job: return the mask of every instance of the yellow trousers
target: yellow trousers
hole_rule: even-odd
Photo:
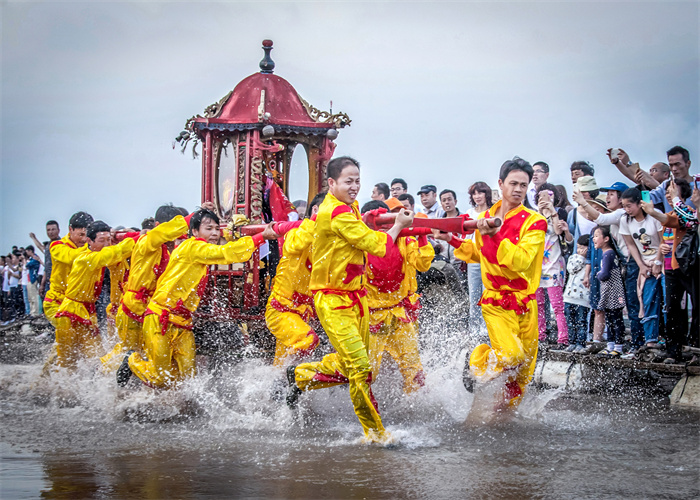
[[[60,306],[60,302],[53,300],[45,300],[43,303],[43,310],[46,317],[51,324],[55,328],[57,328],[56,314]]]
[[[87,358],[96,357],[100,347],[99,336],[93,325],[87,325],[73,320],[69,317],[55,317],[56,327],[56,359],[58,366],[66,368],[74,368],[79,360]]]
[[[142,334],[143,324],[127,315],[120,306],[116,316],[115,321],[116,329],[119,340],[112,350],[100,359],[106,369],[110,371],[116,370],[119,366],[123,357],[128,351],[133,350],[143,353],[143,347]]]
[[[366,437],[375,440],[381,440],[386,434],[378,411],[378,407],[371,390],[372,375],[367,348],[369,341],[369,314],[366,297],[340,295],[324,292],[317,292],[314,297],[315,308],[320,321],[328,337],[336,352],[326,355],[321,361],[301,364],[296,367],[295,376],[298,387],[305,391],[345,384],[349,384],[349,391],[355,412],[363,428]]]
[[[129,358],[129,366],[133,373],[146,384],[158,388],[171,387],[188,377],[192,377],[196,374],[195,357],[195,341],[192,331],[170,323],[167,324],[165,335],[161,332],[160,317],[154,314],[149,314],[144,318],[143,331],[144,352],[146,359],[138,352],[133,353]]]
[[[276,338],[276,347],[273,365],[278,368],[288,364],[294,359],[310,355],[319,343],[318,335],[306,322],[300,314],[292,310],[280,311],[268,305],[265,315],[266,323],[269,330]]]
[[[424,385],[424,374],[418,348],[418,333],[413,323],[402,321],[390,313],[382,324],[379,333],[370,333],[370,363],[373,373],[378,377],[384,351],[388,353],[397,364],[404,379],[404,392],[408,394],[416,391]]]
[[[537,307],[536,301],[532,300],[526,304],[527,312],[521,315],[496,305],[483,303],[481,307],[483,316],[488,330],[491,346],[482,343],[474,349],[470,357],[470,370],[477,379],[490,380],[502,373],[507,375],[505,394],[505,398],[510,405],[518,405],[526,386],[531,380],[535,369],[538,346],[538,330]]]

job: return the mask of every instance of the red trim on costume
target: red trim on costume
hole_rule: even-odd
[[[258,248],[265,240],[265,239],[262,233],[258,233],[254,235],[251,237],[256,248]]]
[[[482,235],[483,243],[481,250],[482,255],[492,264],[503,266],[498,262],[497,255],[499,244],[506,238],[516,245],[520,237],[520,233],[525,222],[529,218],[530,214],[526,209],[523,209],[504,220],[502,225],[497,233],[493,236],[488,236]]]
[[[369,395],[370,401],[377,412],[379,415],[379,411],[378,404],[373,394],[371,386],[373,379],[371,370],[367,377],[366,382],[369,386]]]
[[[312,270],[312,262],[307,258],[305,265],[308,271],[311,272]]]
[[[352,210],[350,206],[346,205],[340,205],[335,208],[332,213],[331,218],[332,219],[339,215],[343,213],[352,213]]]
[[[365,266],[358,264],[347,264],[346,269],[346,276],[343,280],[343,284],[349,284],[354,279],[359,276],[362,276],[365,272]]]
[[[518,300],[512,292],[502,291],[502,298],[498,299],[491,297],[487,298],[483,298],[479,301],[478,305],[488,304],[500,307],[506,310],[511,310],[520,315],[526,314],[528,311],[526,304],[531,300],[535,299],[535,295],[532,294],[523,298],[522,305],[518,304]]]
[[[72,323],[77,323],[88,326],[93,326],[92,321],[86,319],[76,314],[70,312],[64,311],[60,311],[56,313],[56,317],[66,317],[70,319]]]
[[[312,215],[310,219],[312,220],[310,221],[316,222],[317,215],[315,214],[313,215]]]
[[[168,323],[172,323],[175,327],[188,330],[192,330],[193,326],[191,324],[186,326],[177,324],[170,320],[170,315],[171,313],[182,317],[188,320],[191,320],[191,313],[188,309],[184,307],[182,300],[180,299],[172,310],[164,308],[159,316],[159,320],[161,325],[161,335],[166,336]],[[146,309],[145,315],[158,314],[150,309]]]
[[[103,267],[101,273],[100,277],[96,283],[94,285],[94,296],[95,300],[97,300],[101,294],[106,267]]]
[[[170,255],[165,243],[161,247],[161,258],[158,264],[154,266],[153,270],[156,280],[162,275],[166,268],[169,261],[169,257]]]
[[[506,383],[505,390],[505,398],[509,401],[516,398],[520,397],[523,393],[521,388],[519,384],[515,381],[511,381]]]
[[[301,220],[293,221],[275,222],[273,226],[274,231],[279,235],[283,236],[288,232],[299,227],[302,224],[303,220],[302,218]]]
[[[340,306],[335,308],[336,310],[345,309],[350,309],[356,305],[360,308],[360,317],[364,317],[364,310],[361,305],[361,298],[367,296],[367,291],[365,288],[361,288],[361,289],[353,291],[339,290],[325,289],[317,290],[313,293],[321,292],[332,295],[345,295],[352,300],[351,304],[344,306]]]
[[[380,293],[390,293],[398,291],[404,279],[404,273],[402,272],[403,262],[403,258],[397,245],[387,245],[387,250],[384,257],[378,257],[370,254],[368,257],[368,265],[373,277],[368,281],[377,288]]]
[[[425,387],[425,375],[422,369],[416,373],[416,374],[413,379],[413,382],[417,385],[421,387]]]
[[[449,242],[450,245],[455,248],[459,248],[462,244],[465,241],[455,235],[453,235]]]
[[[140,323],[143,323],[145,314],[138,315],[132,311],[122,302],[121,307],[122,310],[126,316]]]
[[[417,237],[417,240],[419,247],[422,247],[428,244],[429,243],[427,235],[422,234]]]
[[[500,289],[505,287],[514,290],[519,291],[526,290],[528,286],[528,281],[523,278],[519,278],[512,280],[507,278],[503,276],[493,275],[489,273],[486,273],[486,277],[489,279],[496,289]]]
[[[194,212],[184,217],[184,218],[189,228],[190,224],[190,221],[192,217],[194,214]]]
[[[270,306],[274,309],[279,312],[286,313],[291,313],[295,314],[299,316],[306,322],[311,317],[310,311],[307,310],[304,314],[300,314],[299,311],[295,310],[283,305],[276,298],[272,298],[270,302]]]
[[[336,371],[334,375],[329,375],[321,373],[316,373],[312,379],[312,380],[324,383],[333,383],[344,384],[350,381],[344,376],[337,371]]]
[[[307,357],[311,355],[320,342],[319,338],[315,331],[311,330],[305,336],[313,336],[313,340],[311,345],[307,348],[302,350],[298,350],[296,354],[301,357]]]
[[[529,231],[534,230],[538,230],[545,231],[546,233],[547,228],[547,224],[546,220],[539,220],[534,223],[527,229]]]
[[[372,325],[369,326],[370,333],[377,334],[380,332],[383,325],[383,322]],[[375,311],[375,309],[371,309],[371,312]]]
[[[209,272],[209,271],[208,267],[205,272],[205,274],[197,285],[195,293],[196,293],[198,297],[202,297],[205,291],[208,280],[207,280]],[[178,302],[178,306],[181,305],[182,301],[181,300]]]

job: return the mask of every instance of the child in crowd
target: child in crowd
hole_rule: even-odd
[[[646,344],[650,347],[657,346],[662,297],[661,281],[663,261],[663,255],[660,250],[660,246],[663,236],[663,229],[661,224],[657,219],[646,214],[641,207],[641,192],[635,188],[630,188],[623,193],[622,198],[623,207],[627,215],[621,218],[619,232],[625,239],[630,255],[636,262],[640,270],[637,285],[637,290],[640,301],[640,316]],[[638,342],[634,338],[635,347],[639,347]]]
[[[611,235],[609,226],[600,226],[595,229],[593,238],[596,249],[602,250],[603,254],[600,271],[595,276],[600,282],[600,293],[599,308],[604,311],[606,324],[608,328],[608,347],[597,354],[604,357],[619,358],[622,354],[625,331],[622,310],[625,306],[625,296],[618,256]]]
[[[562,246],[561,238],[569,239],[567,224],[560,224],[560,221],[565,220],[567,215],[564,209],[556,209],[555,205],[559,202],[558,195],[553,185],[544,182],[537,190],[538,210],[547,219],[547,227],[540,285],[537,290],[539,341],[546,341],[545,300],[545,291],[548,295],[550,302],[555,313],[558,333],[558,348],[565,348],[569,345],[568,327],[564,311],[563,290],[565,284],[564,277],[566,262],[563,255]]]
[[[567,321],[572,333],[569,337],[570,344],[566,351],[576,353],[586,352],[586,342],[589,325],[588,320],[590,311],[589,304],[589,288],[583,285],[590,235],[581,235],[577,242],[577,252],[568,259],[567,268],[569,275],[564,294],[564,299]]]

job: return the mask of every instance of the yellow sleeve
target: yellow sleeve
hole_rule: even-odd
[[[52,262],[59,262],[67,264],[71,264],[79,254],[83,252],[84,247],[73,248],[66,244],[55,244],[50,247],[50,251]]]
[[[503,239],[498,246],[497,255],[498,262],[503,265],[516,272],[522,272],[530,268],[539,252],[543,251],[545,240],[545,231],[538,229],[532,229],[525,232],[517,244],[512,243],[509,239]]]
[[[462,241],[459,246],[455,246],[453,242],[449,243],[454,247],[454,256],[459,259],[468,263],[480,263],[480,254],[479,250],[472,239]],[[457,239],[453,238],[454,242]]]
[[[257,246],[252,237],[246,236],[235,241],[229,242],[224,245],[219,245],[202,242],[198,245],[193,246],[191,255],[192,261],[204,264],[228,264],[244,262],[250,259]]]
[[[188,225],[184,217],[179,215],[169,221],[158,225],[147,233],[145,236],[147,246],[150,251],[154,251],[160,248],[164,244],[168,242],[173,241],[179,237],[187,233],[188,229]]]
[[[92,252],[87,255],[86,262],[88,269],[94,269],[113,265],[129,257],[130,256],[135,243],[132,238],[125,238],[123,241],[116,245],[106,247],[97,252]]]
[[[284,239],[283,254],[298,254],[305,250],[313,241],[315,223],[309,219],[305,219],[299,227],[290,231],[285,235]]]
[[[410,238],[406,248],[407,254],[405,258],[409,265],[415,268],[419,272],[425,272],[429,270],[435,254],[433,246],[426,239],[426,243],[422,245],[414,238]]]
[[[332,231],[338,236],[344,239],[354,247],[360,250],[365,251],[378,257],[383,257],[386,253],[386,248],[388,236],[384,233],[370,229],[362,220],[358,220],[351,212],[343,212],[332,217],[331,224]]]

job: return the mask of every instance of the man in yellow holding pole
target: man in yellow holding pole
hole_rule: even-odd
[[[394,245],[400,231],[411,224],[414,215],[408,210],[400,212],[393,227],[386,233],[372,230],[362,221],[356,199],[360,186],[359,162],[349,157],[339,157],[328,163],[327,172],[329,191],[317,214],[310,289],[314,294],[314,303],[317,314],[336,352],[325,356],[321,361],[301,364],[288,370],[288,378],[291,385],[287,398],[288,405],[295,408],[300,392],[347,383],[355,412],[363,428],[367,442],[389,443],[391,436],[384,429],[370,385],[373,377],[367,351],[369,339],[369,314],[365,287],[366,252],[379,256],[386,255],[387,245]]]
[[[192,330],[192,314],[197,308],[206,283],[208,266],[215,264],[223,265],[247,261],[265,239],[275,239],[277,235],[269,224],[264,231],[252,237],[246,236],[223,245],[218,245],[221,235],[218,216],[207,209],[200,209],[190,218],[190,229],[192,236],[177,247],[171,255],[164,273],[158,280],[156,289],[145,312],[143,331],[145,358],[138,352],[128,353],[117,372],[117,383],[124,387],[133,373],[146,384],[158,388],[169,388],[188,377],[195,376],[195,342]]]
[[[449,242],[455,249],[454,256],[467,262],[480,263],[484,292],[479,301],[492,345],[482,344],[473,349],[469,361],[469,367],[472,379],[485,382],[504,374],[503,398],[496,407],[519,404],[524,390],[534,374],[538,344],[537,304],[534,296],[540,282],[547,222],[540,214],[523,206],[528,186],[533,176],[533,170],[529,163],[517,157],[504,163],[501,168],[498,183],[503,195],[501,200],[479,216],[474,240],[464,241],[450,233],[442,234],[436,232],[436,237]],[[502,220],[501,227],[489,227],[485,219],[490,217],[496,217]]]

